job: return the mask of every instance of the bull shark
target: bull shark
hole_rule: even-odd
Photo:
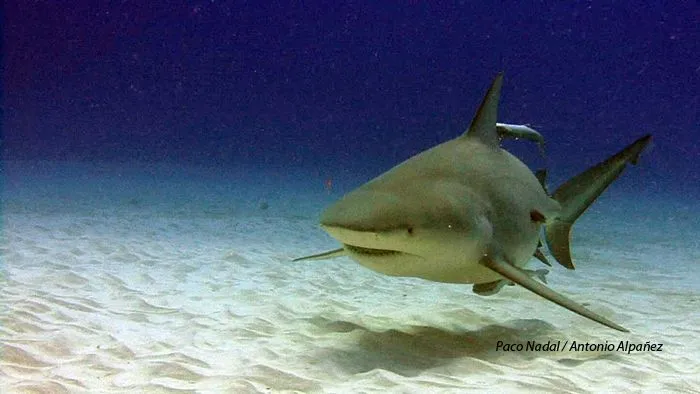
[[[472,291],[481,295],[495,294],[506,284],[515,283],[573,312],[616,330],[628,332],[625,328],[535,280],[534,275],[544,281],[544,273],[523,269],[533,256],[548,264],[540,248],[542,232],[551,255],[565,268],[574,269],[570,248],[571,228],[576,220],[623,171],[629,163],[636,164],[641,153],[651,140],[651,135],[643,136],[616,154],[567,181],[550,195],[544,185],[543,176],[534,174],[522,161],[499,146],[502,138],[524,138],[543,143],[542,136],[527,127],[496,123],[503,75],[499,74],[493,81],[468,129],[460,136],[417,154],[347,194],[324,211],[319,223],[327,233],[342,244],[342,248],[295,259],[294,261],[326,259],[347,256],[371,270],[392,276],[415,277],[437,282],[473,284]]]

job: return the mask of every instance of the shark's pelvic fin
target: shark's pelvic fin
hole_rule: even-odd
[[[506,285],[514,285],[516,284],[506,279],[502,279],[496,281],[484,283],[474,284],[472,289],[474,293],[483,296],[488,296],[493,295],[497,293]],[[532,278],[537,278],[541,282],[546,284],[547,282],[546,275],[550,272],[546,269],[532,270],[522,269],[524,273]]]
[[[548,283],[546,277],[549,273],[549,270],[545,269],[530,270],[526,269],[522,269],[522,271],[532,278],[536,278],[541,282],[545,284],[547,284]]]
[[[549,300],[580,315],[588,318],[613,329],[624,332],[629,332],[627,329],[588,309],[582,305],[555,291],[531,278],[527,273],[503,260],[497,259],[490,256],[486,256],[481,259],[480,263],[511,281],[518,284],[535,293]]]
[[[291,260],[294,262],[298,261],[313,260],[317,260],[330,259],[345,256],[347,252],[342,248],[338,248],[340,249],[336,249],[329,251],[324,252],[317,254],[311,255],[298,258]]]
[[[500,139],[496,129],[498,113],[498,107],[500,98],[500,94],[503,82],[503,74],[499,73],[495,78],[485,96],[469,128],[460,138],[465,138],[478,139],[481,143],[495,148],[499,148]]]
[[[552,197],[561,204],[562,210],[558,218],[546,225],[546,242],[551,253],[560,264],[569,269],[574,269],[575,267],[571,257],[570,248],[571,228],[576,220],[596,199],[623,171],[629,163],[636,164],[640,154],[651,140],[651,136],[647,135],[637,140],[613,156],[567,181],[554,192]]]
[[[540,261],[546,265],[551,267],[552,266],[551,264],[541,250],[539,248],[535,250],[534,257],[535,257]]]
[[[493,281],[493,282],[474,284],[472,287],[472,291],[476,294],[483,296],[490,296],[495,294],[499,292],[502,288],[508,284],[508,280],[503,279],[501,280]]]

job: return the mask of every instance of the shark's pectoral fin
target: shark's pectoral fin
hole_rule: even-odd
[[[536,281],[532,278],[524,271],[502,260],[496,259],[489,256],[486,256],[479,261],[484,266],[498,273],[507,279],[518,284],[535,293],[555,303],[576,313],[616,330],[624,332],[629,332],[625,328],[590,310],[580,304]]]
[[[294,262],[309,260],[317,260],[330,259],[344,256],[348,253],[342,248],[324,252],[317,254],[302,257],[291,260]]]

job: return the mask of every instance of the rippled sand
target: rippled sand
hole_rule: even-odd
[[[5,197],[0,294],[1,314],[0,392],[234,392],[397,392],[533,391],[548,392],[700,392],[700,256],[695,229],[687,226],[689,213],[676,209],[673,218],[664,212],[643,216],[654,225],[602,222],[610,217],[594,212],[577,228],[575,243],[578,268],[574,273],[555,266],[549,277],[549,284],[632,330],[631,334],[621,334],[579,317],[518,287],[507,287],[497,296],[486,298],[473,295],[469,286],[450,285],[376,275],[345,259],[320,262],[291,263],[290,258],[336,247],[316,226],[312,215],[275,211],[283,202],[270,199],[270,209],[245,215],[234,209],[204,208],[195,201],[170,210],[125,198],[121,204],[91,200],[86,210],[64,208],[85,196],[64,190],[64,203],[51,208],[51,201],[29,203],[20,191]],[[661,352],[585,351],[498,351],[496,344],[559,341],[599,344],[627,342],[664,344]]]

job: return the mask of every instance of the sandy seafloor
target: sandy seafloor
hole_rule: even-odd
[[[329,193],[324,188],[325,173],[141,165],[8,162],[4,169],[1,309],[0,392],[228,392],[429,393],[446,392],[700,392],[700,245],[697,198],[669,195],[639,196],[614,188],[576,225],[574,237],[575,272],[556,265],[548,277],[551,286],[632,330],[628,335],[613,331],[556,306],[518,287],[507,287],[494,297],[474,296],[469,285],[451,285],[375,274],[344,258],[330,261],[293,263],[289,259],[337,247],[317,226],[315,220],[324,206],[338,197],[344,186],[340,180]],[[515,343],[561,341],[596,344],[627,342],[663,344],[662,352],[586,351],[498,351],[497,342]],[[636,177],[634,168],[623,176]],[[348,174],[335,173],[336,181]]]

